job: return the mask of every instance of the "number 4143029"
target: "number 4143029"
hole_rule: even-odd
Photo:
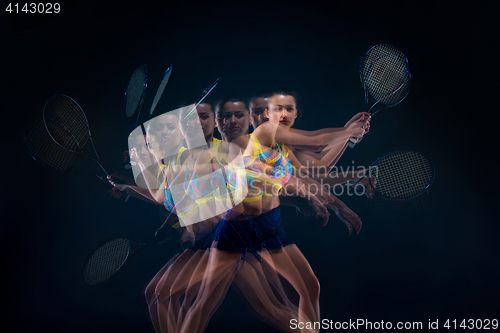
[[[471,319],[459,321],[455,320],[450,320],[448,319],[443,326],[448,329],[455,329],[459,328],[466,329],[475,329],[473,330],[482,329],[492,329],[496,330],[499,326],[499,323],[497,319]]]
[[[6,8],[5,11],[11,14],[16,14],[23,13],[30,14],[28,13],[35,14],[56,14],[61,11],[61,7],[59,3],[26,3],[22,4],[16,3],[9,3]]]

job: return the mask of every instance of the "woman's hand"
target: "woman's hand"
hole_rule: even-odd
[[[311,194],[310,193],[309,200],[310,203],[312,208],[316,214],[315,218],[323,218],[323,222],[322,225],[323,227],[327,225],[329,219],[330,213],[329,213],[327,208],[315,195]]]
[[[376,186],[377,181],[375,176],[370,176],[370,179],[369,177],[365,177],[358,183],[361,184],[365,187],[365,193],[369,199],[372,199],[374,194],[374,189]],[[371,177],[371,182],[370,180]],[[373,187],[372,185],[373,183]]]
[[[360,112],[356,114],[345,124],[345,126],[343,127],[347,128],[353,123],[354,123],[364,118],[369,120],[371,115],[367,112]]]
[[[340,199],[336,198],[335,202],[328,205],[328,208],[332,209],[338,217],[347,227],[349,231],[349,236],[351,236],[354,229],[358,235],[362,227],[362,223],[358,215],[346,206]]]
[[[130,177],[119,173],[114,173],[112,174],[107,176],[108,181],[114,186],[116,185],[114,184],[122,184],[135,185],[135,184],[134,180]]]
[[[114,187],[107,192],[113,197],[119,200],[122,196],[122,192],[126,189],[128,185],[127,184],[123,184],[117,183],[117,181],[122,180],[123,180],[117,173],[110,175],[107,176],[108,182]]]
[[[369,113],[367,117],[366,114],[368,113],[360,113],[355,116],[346,124],[345,129],[352,132],[352,138],[357,138],[357,142],[361,141],[364,135],[369,132],[370,128],[370,118]],[[358,115],[362,115],[360,116],[358,118]]]
[[[121,192],[117,187],[114,187],[109,190],[108,191],[109,194],[116,199],[120,199],[122,197],[122,193]]]
[[[129,162],[130,160],[130,158],[129,151],[127,150],[122,153],[123,157],[123,161],[125,162]]]

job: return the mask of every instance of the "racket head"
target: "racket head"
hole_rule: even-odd
[[[44,107],[43,114],[43,122],[48,133],[55,143],[61,147],[73,152],[78,152],[86,144],[90,137],[90,132],[88,122],[85,114],[77,102],[70,97],[62,94],[58,94],[49,98]]]
[[[148,79],[146,64],[139,66],[133,73],[128,83],[125,91],[123,103],[125,112],[127,118],[129,118],[137,112],[141,110],[145,97]]]
[[[114,238],[106,241],[92,251],[88,256],[84,262],[81,273],[81,278],[84,285],[91,287],[97,286],[109,281],[116,275],[123,266],[130,255],[132,244],[130,240],[126,238]]]
[[[164,73],[161,81],[155,96],[150,110],[149,117],[151,117],[155,108],[162,96],[162,95],[171,75],[172,65],[164,72]]]
[[[362,83],[365,94],[366,109],[370,112],[376,105],[378,109],[372,113],[372,115],[384,108],[388,108],[396,105],[406,98],[409,92],[411,81],[411,76],[406,55],[398,48],[391,44],[377,44],[366,53],[362,59],[360,67],[360,79]],[[370,102],[375,102],[369,109]]]
[[[74,167],[78,159],[78,155],[56,144],[46,129],[42,119],[36,119],[26,125],[23,135],[23,140],[25,148],[33,159],[44,167],[48,167],[60,171],[68,171]]]
[[[384,155],[377,159],[370,167],[370,181],[372,186],[379,195],[385,198],[393,200],[405,200],[414,198],[425,192],[434,180],[435,173],[434,168],[430,160],[418,151],[408,150],[397,150]]]
[[[402,62],[408,63],[406,55],[397,47],[391,44],[386,43],[382,43],[373,46],[366,52],[361,61],[360,68],[360,80],[361,82],[365,81],[366,72],[370,66],[373,61],[379,58],[384,55],[390,55],[396,58]]]

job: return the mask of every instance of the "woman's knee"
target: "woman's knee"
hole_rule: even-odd
[[[312,276],[308,277],[306,281],[306,286],[308,293],[312,300],[313,299],[319,299],[320,289],[320,283],[316,276],[313,273]]]

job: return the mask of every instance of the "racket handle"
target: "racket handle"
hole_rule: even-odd
[[[354,148],[358,141],[358,139],[356,138],[350,138],[350,139],[347,144],[349,148]]]

